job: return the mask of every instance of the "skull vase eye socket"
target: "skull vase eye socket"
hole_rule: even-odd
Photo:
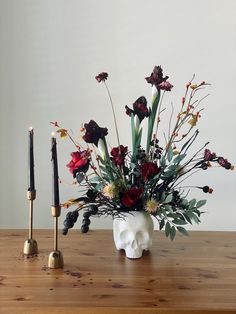
[[[133,211],[124,215],[124,217],[114,219],[113,226],[113,232],[114,240],[117,250],[121,250],[121,249],[125,250],[126,256],[129,258],[133,259],[142,257],[143,250],[149,250],[152,244],[152,239],[154,227],[153,221],[149,214],[144,212],[137,212]]]

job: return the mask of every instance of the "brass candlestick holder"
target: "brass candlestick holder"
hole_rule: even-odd
[[[36,190],[29,190],[31,191],[27,191],[27,198],[29,201],[29,238],[24,243],[24,249],[23,251],[25,255],[31,255],[38,254],[38,246],[36,240],[33,239],[33,201],[35,200],[36,196]]]
[[[48,265],[49,268],[57,269],[58,268],[63,268],[64,264],[63,260],[63,256],[61,252],[58,249],[58,217],[60,216],[61,212],[61,207],[59,206],[52,206],[51,208],[51,212],[54,219],[54,250],[49,254]]]

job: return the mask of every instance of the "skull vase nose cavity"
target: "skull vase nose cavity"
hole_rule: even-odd
[[[132,240],[131,244],[131,248],[135,250],[136,249],[138,248],[138,244],[136,240],[134,240],[136,239]]]

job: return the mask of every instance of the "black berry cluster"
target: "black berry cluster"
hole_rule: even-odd
[[[151,146],[153,147],[154,151],[154,156],[153,154],[154,159],[160,159],[161,157],[161,153],[162,155],[163,148],[160,147],[158,143],[159,143],[159,140],[157,139],[151,141]]]
[[[66,235],[67,234],[69,229],[73,228],[74,224],[77,220],[79,215],[78,210],[74,210],[76,211],[68,212],[65,219],[63,223],[64,227],[62,231],[63,235]]]
[[[176,209],[180,207],[181,205],[181,198],[178,191],[174,190],[176,191],[173,191],[172,196],[173,196],[171,204],[172,206],[172,208]]]
[[[89,230],[89,226],[91,222],[90,217],[92,215],[96,215],[98,211],[98,207],[95,205],[90,205],[86,211],[84,212],[83,217],[81,229],[82,234],[83,233],[87,233]]]

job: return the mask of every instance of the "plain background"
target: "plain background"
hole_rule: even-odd
[[[125,145],[129,145],[131,137],[129,119],[124,112],[124,106],[132,104],[139,96],[144,95],[150,100],[151,88],[143,78],[149,75],[155,65],[162,65],[165,74],[169,75],[175,89],[164,98],[164,105],[167,109],[163,117],[163,131],[168,124],[168,114],[172,102],[177,111],[186,84],[195,72],[197,82],[204,80],[212,84],[203,94],[212,94],[203,102],[204,110],[199,123],[200,135],[194,149],[200,148],[207,140],[211,143],[209,148],[226,157],[235,164],[236,149],[235,136],[236,126],[235,122],[236,44],[236,0],[185,0],[171,1],[151,0],[147,1],[137,0],[0,0],[0,134],[1,138],[0,151],[1,160],[0,167],[1,184],[0,195],[0,227],[5,228],[28,228],[28,203],[26,199],[27,181],[27,128],[32,125],[35,129],[35,169],[37,196],[34,213],[34,227],[39,228],[52,228],[52,220],[50,212],[51,191],[50,136],[53,128],[49,121],[57,121],[64,127],[73,130],[75,137],[80,137],[80,125],[92,119],[109,129],[108,140],[111,146],[116,146],[116,140],[110,106],[104,86],[95,81],[94,76],[103,70],[109,73],[108,82],[116,109],[121,141]],[[191,178],[187,183],[191,185],[210,185],[214,190],[213,195],[207,195],[198,190],[192,192],[191,197],[207,198],[206,213],[202,218],[202,224],[191,228],[203,230],[236,230],[236,217],[235,196],[236,172],[215,168]],[[58,140],[59,169],[61,180],[61,201],[78,196],[77,187],[71,184],[72,178],[65,165],[70,161],[70,154],[74,149],[70,142]],[[93,218],[91,228],[111,228],[112,222],[110,218]],[[64,209],[59,223],[62,223],[65,214]]]

